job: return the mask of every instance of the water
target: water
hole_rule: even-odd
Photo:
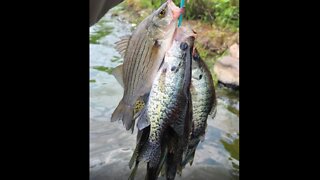
[[[112,29],[111,33],[98,40],[99,44],[90,44],[90,84],[90,180],[123,180],[128,178],[130,171],[128,164],[135,147],[136,137],[136,130],[133,135],[123,127],[122,123],[110,122],[111,115],[121,98],[123,93],[123,89],[117,82],[113,76],[109,74],[111,69],[122,63],[122,60],[114,48],[114,44],[121,36],[130,34],[133,25],[123,20],[119,16],[111,17],[112,10],[102,19],[101,23],[90,28],[90,33],[104,29]],[[235,114],[229,111],[226,104],[226,97],[222,97],[218,99],[218,111],[214,121],[211,116],[208,119],[208,126],[205,141],[199,144],[195,156],[194,162],[192,166],[188,166],[183,170],[182,177],[176,176],[177,180],[209,179],[226,180],[235,178],[234,174],[235,172],[232,163],[239,164],[238,160],[230,158],[232,152],[226,149],[222,142],[232,143],[233,139],[238,138],[239,126],[239,117]],[[136,179],[144,179],[145,171],[145,166],[141,164],[136,175]],[[98,67],[107,67],[105,68],[96,68]]]

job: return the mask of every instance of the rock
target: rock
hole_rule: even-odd
[[[204,45],[202,46],[207,50],[211,52],[217,52],[222,49],[223,41],[222,39],[217,37],[214,39],[212,39],[208,37],[202,37],[204,38],[199,38],[199,42]]]
[[[214,71],[216,74],[218,78],[218,80],[225,84],[229,84],[237,86],[239,86],[239,61],[238,59],[231,56],[224,56],[215,63],[214,67]]]
[[[235,58],[239,59],[239,45],[235,43],[235,44],[232,45],[229,49],[230,55]]]

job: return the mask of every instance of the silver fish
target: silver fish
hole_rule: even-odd
[[[184,10],[179,8],[170,0],[168,0],[158,9],[141,22],[131,36],[126,36],[120,41],[116,43],[118,51],[123,55],[124,59],[122,74],[123,79],[124,93],[123,97],[116,108],[112,115],[111,121],[123,120],[122,121],[128,131],[132,127],[133,121],[134,105],[139,98],[149,92],[155,77],[164,57],[165,53],[171,45],[176,27],[177,27],[177,19]]]

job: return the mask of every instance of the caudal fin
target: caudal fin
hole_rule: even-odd
[[[113,113],[112,112],[111,122],[117,121],[118,120],[122,120],[123,124],[125,125],[126,129],[127,130],[131,129],[131,128],[133,125],[133,106],[126,105],[122,99],[119,103],[117,107]]]
[[[147,164],[147,171],[145,180],[154,180],[158,179],[158,177],[162,168],[167,157],[167,152],[168,150],[166,146],[161,146],[161,148],[158,144],[156,145],[149,142],[148,146],[151,157],[147,157],[149,158],[149,160]]]
[[[139,163],[139,162],[138,160],[135,164],[135,165],[132,171],[131,172],[130,177],[129,175],[128,180],[134,180],[138,167]]]
[[[161,147],[159,143],[153,142],[148,141],[142,148],[142,150],[140,155],[138,159],[140,161],[142,161],[149,162],[149,166],[152,167],[152,168],[157,166],[160,161],[161,155]]]
[[[190,166],[194,163],[193,162],[195,154],[196,148],[198,144],[196,144],[195,147],[189,147],[187,151],[186,155],[182,161],[181,166],[184,168],[189,162]]]

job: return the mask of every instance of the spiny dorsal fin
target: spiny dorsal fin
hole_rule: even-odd
[[[120,40],[115,43],[116,44],[115,48],[119,53],[122,57],[124,57],[127,47],[131,37],[131,35],[128,35],[121,37]]]

